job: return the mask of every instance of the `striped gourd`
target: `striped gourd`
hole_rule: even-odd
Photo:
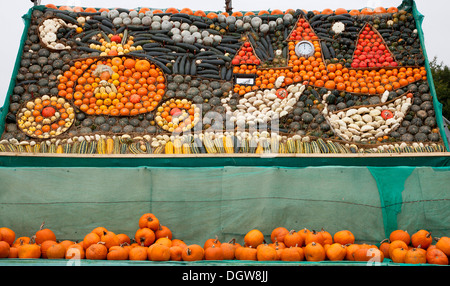
[[[349,150],[344,146],[338,142],[334,142],[334,144],[338,149],[340,154],[341,153],[349,153]]]
[[[436,152],[445,152],[445,147],[442,145],[436,145],[434,148]]]
[[[33,148],[33,153],[40,153],[40,144],[42,143],[36,143]]]
[[[128,144],[126,143],[122,143],[122,142],[121,140],[120,147],[120,153],[118,154],[127,154],[128,150]]]
[[[311,154],[312,152],[311,143],[309,142],[303,142],[303,149],[305,154]]]
[[[321,153],[321,150],[317,141],[313,141],[309,144],[311,144],[311,152],[315,154],[317,154]]]
[[[296,149],[296,153],[300,154],[305,152],[304,151],[303,143],[300,139],[296,139],[295,142]]]
[[[18,151],[17,147],[13,144],[11,143],[7,143],[6,146],[7,152],[16,152]]]
[[[339,149],[335,144],[335,143],[331,141],[327,141],[327,143],[326,143],[328,147],[328,148],[330,151],[330,153],[341,153]]]
[[[292,154],[297,153],[297,148],[295,140],[291,138],[289,138],[286,142],[287,152]]]
[[[191,153],[194,154],[199,154],[200,152],[200,148],[198,147],[197,142],[193,142],[191,145]]]
[[[40,145],[40,153],[48,153],[48,149],[49,149],[47,144],[45,143],[47,142],[42,142]]]
[[[4,144],[0,144],[0,152],[6,152],[6,148]]]
[[[240,139],[236,136],[232,136],[234,151],[232,151],[236,154],[240,153],[241,150],[240,145]]]
[[[143,153],[140,147],[140,143],[139,142],[136,142],[132,143],[128,145],[130,153],[133,154],[139,154]]]
[[[89,145],[88,150],[88,154],[96,154],[97,152],[97,148],[98,142],[94,140],[90,142]]]
[[[180,139],[176,138],[173,142],[173,153],[176,154],[183,154],[182,143],[182,141]]]
[[[66,142],[63,146],[63,153],[67,154],[71,153],[71,146],[72,148],[71,144],[67,143]]]
[[[222,137],[218,137],[213,140],[214,144],[214,146],[215,146],[218,153],[225,153],[225,151],[223,139]]]
[[[217,153],[217,151],[215,147],[214,143],[208,136],[204,136],[203,141],[203,143],[207,153],[212,154]]]
[[[17,145],[17,151],[20,153],[25,153],[25,147],[24,149],[23,145],[19,145],[21,144]]]
[[[63,145],[58,145],[56,149],[56,153],[59,154],[65,153],[64,152],[64,150]]]
[[[97,153],[100,154],[106,154],[107,152],[107,147],[106,140],[102,137],[100,137],[97,143]]]
[[[329,148],[323,139],[319,138],[320,139],[316,139],[318,140],[316,141],[320,149],[321,153],[328,154],[326,153],[330,153],[330,149]]]
[[[78,154],[80,149],[81,143],[82,142],[76,141],[72,144],[72,154]]]
[[[197,149],[198,149],[199,153],[207,153],[207,152],[203,144],[201,139],[197,137],[195,138],[194,139],[193,144],[194,142]]]
[[[153,155],[154,154],[164,154],[165,148],[165,146],[161,145],[157,147],[154,149]]]
[[[147,154],[151,154],[153,153],[153,149],[150,142],[146,141],[145,144],[146,148],[146,152]]]
[[[414,153],[415,151],[411,146],[407,146],[403,148],[403,153]]]
[[[32,153],[33,149],[32,151],[32,148],[30,144],[26,144],[28,145],[25,145],[25,151],[28,153]],[[1,153],[1,149],[0,151]]]
[[[110,138],[107,138],[106,141],[106,148],[105,153],[108,154],[114,154],[115,147],[115,143],[114,139]]]
[[[280,143],[278,138],[276,137],[271,137],[270,146],[270,152],[276,154],[278,154],[280,150]]]
[[[114,141],[114,146],[113,150],[114,148],[113,154],[120,154],[121,152],[120,153],[121,149],[121,143],[119,138],[117,137],[113,139]]]
[[[56,149],[57,149],[56,145],[54,143],[50,144],[50,145],[48,149],[48,153],[54,154],[55,152],[56,154]]]
[[[174,145],[172,141],[168,141],[167,143],[166,141],[165,148],[165,154],[174,154]]]
[[[182,153],[185,154],[191,154],[191,148],[189,144],[187,143],[183,143],[182,146]]]
[[[84,140],[79,143],[78,152],[78,154],[87,154],[88,152],[88,142],[85,140]]]
[[[225,152],[229,154],[233,154],[235,152],[234,149],[234,142],[232,137],[228,136],[224,136],[223,138],[225,150]]]

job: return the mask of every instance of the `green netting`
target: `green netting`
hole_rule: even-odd
[[[0,180],[2,187],[0,194],[0,226],[11,226],[19,236],[31,236],[44,220],[48,227],[54,230],[58,238],[78,240],[97,226],[103,226],[117,233],[125,233],[132,237],[137,229],[139,216],[148,212],[156,213],[162,224],[172,229],[175,237],[190,243],[201,243],[216,235],[225,242],[235,237],[242,244],[245,233],[254,228],[260,229],[269,239],[271,231],[278,226],[299,230],[305,228],[319,230],[323,228],[331,233],[347,228],[354,233],[358,241],[376,244],[388,236],[393,229],[400,228],[412,233],[424,227],[436,236],[448,235],[450,223],[450,195],[447,187],[450,183],[450,168],[408,167],[375,168],[357,167],[321,167],[299,168],[260,167],[172,168],[141,167],[137,168],[0,168]]]

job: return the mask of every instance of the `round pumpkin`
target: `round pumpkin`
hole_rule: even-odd
[[[260,261],[273,261],[278,260],[278,256],[277,252],[274,248],[269,246],[270,245],[264,244],[266,245],[261,245],[261,247],[258,247],[257,252],[257,260]]]
[[[435,265],[448,265],[449,263],[448,257],[447,256],[444,252],[437,248],[433,248],[433,249],[428,248],[427,251],[426,255],[426,259],[427,263]]]
[[[88,247],[85,252],[85,255],[86,259],[93,260],[105,260],[107,257],[108,250],[106,246],[103,243],[99,242],[100,243],[93,244]]]
[[[280,255],[280,260],[283,261],[303,261],[304,259],[304,252],[302,248],[303,247],[291,247],[282,249]]]
[[[326,250],[326,257],[331,261],[341,261],[345,259],[347,253],[346,246],[339,243],[332,243]]]
[[[170,247],[166,245],[162,244],[154,244],[148,254],[148,259],[152,261],[166,261],[170,260]]]
[[[14,231],[9,228],[5,227],[1,227],[0,229],[0,233],[2,237],[2,241],[3,241],[7,242],[11,247],[13,243],[14,243],[16,239],[16,235]]]
[[[146,213],[140,217],[138,224],[139,224],[139,228],[148,228],[154,231],[156,231],[159,229],[160,225],[159,220],[154,214],[150,213]]]
[[[223,255],[223,259],[226,260],[231,260],[235,259],[235,254],[237,246],[234,238],[228,242],[221,243],[220,248],[222,249]]]
[[[411,236],[411,245],[415,248],[419,248],[426,249],[432,244],[433,240],[431,233],[426,230],[420,230],[416,232]]]
[[[65,257],[66,250],[65,246],[59,243],[57,243],[52,245],[47,249],[46,254],[48,259],[64,259]]]
[[[154,243],[156,238],[154,231],[149,228],[141,228],[137,230],[135,234],[135,241],[139,244],[147,247]]]
[[[289,247],[302,246],[305,241],[303,239],[302,235],[294,230],[292,230],[287,234],[285,235],[283,240],[286,247]]]
[[[114,233],[110,231],[105,231],[101,237],[100,241],[104,242],[104,243],[107,248],[108,249],[112,247],[113,246],[120,246],[120,240],[115,233]]]
[[[426,255],[426,250],[419,248],[412,248],[408,250],[405,256],[405,263],[408,264],[424,264],[427,262]]]
[[[10,254],[11,247],[8,242],[4,241],[0,241],[0,258],[8,258]]]
[[[339,244],[345,245],[350,244],[354,244],[355,240],[355,238],[352,232],[348,230],[342,230],[337,232],[336,232],[333,237],[334,242],[341,243]]]
[[[214,246],[218,247],[222,244],[221,243],[219,240],[217,236],[215,238],[211,238],[206,240],[203,247],[205,250],[210,247]]]
[[[158,229],[155,231],[155,235],[156,239],[163,237],[168,237],[166,238],[172,239],[173,235],[172,232],[167,226],[159,225]]]
[[[129,254],[128,250],[121,246],[112,246],[112,247],[108,249],[108,251],[106,259],[109,260],[128,260],[128,256]]]
[[[148,260],[148,247],[139,245],[132,247],[129,251],[129,260],[135,260],[139,261]]]
[[[401,248],[403,247],[399,247],[394,249],[393,250],[390,254],[390,259],[395,263],[404,263],[405,261],[405,257],[408,250],[409,249]]]
[[[274,229],[271,234],[271,240],[273,243],[277,241],[278,242],[284,242],[284,239],[285,235],[289,233],[289,231],[287,228],[283,227],[278,227]]]
[[[85,257],[85,251],[84,247],[80,244],[73,244],[67,248],[67,250],[65,254],[65,258],[68,259],[84,259]]]
[[[51,240],[47,240],[49,241],[45,241],[40,245],[41,247],[41,257],[45,259],[46,257],[47,259],[47,250],[53,245],[58,244],[58,242]]]
[[[41,257],[41,249],[40,245],[36,244],[34,236],[33,236],[30,241],[29,243],[18,246],[18,258],[23,259],[37,259]]]
[[[150,70],[151,66],[150,62],[146,60],[138,60],[137,62],[136,60],[135,68],[137,72],[148,72]]]
[[[250,231],[246,233],[246,234],[244,237],[244,241],[246,246],[255,248],[259,245],[265,242],[263,233],[260,230],[254,229]]]
[[[84,249],[86,249],[90,246],[94,244],[96,244],[101,241],[101,240],[100,236],[93,232],[86,234],[85,237],[83,239],[83,245]]]
[[[401,240],[391,241],[389,248],[389,258],[390,256],[392,260],[392,251],[397,248],[399,248],[408,249],[408,245],[403,241]]]
[[[224,260],[224,253],[222,248],[221,245],[217,245],[213,244],[210,247],[206,248],[205,247],[204,255],[204,259],[207,260]]]
[[[399,240],[403,240],[407,245],[409,245],[411,241],[411,237],[409,233],[407,231],[403,230],[396,230],[392,232],[391,233],[389,239],[391,241]]]
[[[238,247],[236,250],[236,259],[241,260],[250,261],[248,260],[255,261],[257,260],[257,249],[252,247],[241,246],[243,247]]]
[[[304,253],[305,253],[305,257],[307,261],[314,261],[316,262],[325,260],[326,256],[325,250],[323,246],[319,243],[315,242],[311,242],[305,246]]]
[[[313,242],[315,242],[322,245],[323,247],[324,243],[324,238],[321,232],[318,232],[314,230],[313,230],[307,234],[306,235],[304,242],[305,245],[307,245]]]
[[[169,248],[170,258],[170,260],[175,261],[180,261],[182,260],[182,256],[183,248],[180,246],[178,245],[174,245]]]
[[[436,238],[437,240],[436,244],[435,244],[438,249],[442,251],[445,255],[450,256],[450,237],[439,237],[441,238]]]
[[[200,245],[194,244],[190,244],[192,245],[188,245],[183,251],[182,256],[182,260],[185,261],[194,261],[203,260],[204,256],[204,250]]]
[[[35,242],[38,244],[40,244],[47,240],[51,240],[56,241],[56,237],[55,233],[51,230],[47,228],[44,228],[45,224],[45,222],[43,222],[40,227],[40,229],[36,232],[35,237]]]

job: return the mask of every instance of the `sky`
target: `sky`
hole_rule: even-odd
[[[1,64],[0,89],[0,107],[3,106],[10,83],[24,26],[22,18],[34,4],[29,0],[15,0],[3,5],[5,13],[0,18],[3,36],[2,45],[0,45]],[[450,1],[436,0],[416,0],[417,9],[425,16],[422,28],[425,36],[425,48],[430,60],[437,56],[439,62],[450,65],[450,55],[448,46],[450,39],[446,27],[442,26],[450,7]],[[250,1],[246,0],[232,0],[233,11],[251,11],[279,9],[283,10],[290,9],[321,10],[328,8],[360,9],[366,7],[398,7],[403,0],[328,0],[306,1],[282,0],[275,1],[269,0]],[[225,0],[212,0],[208,1],[202,0],[171,0],[159,1],[129,0],[125,1],[111,0],[41,0],[41,5],[49,4],[86,7],[109,8],[119,7],[124,8],[130,8],[144,7],[165,9],[173,6],[178,9],[189,8],[193,10],[216,11],[225,11]]]

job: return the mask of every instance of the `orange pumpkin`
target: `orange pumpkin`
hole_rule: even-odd
[[[45,222],[43,222],[40,227],[40,229],[36,232],[35,236],[35,240],[37,244],[40,244],[47,240],[51,240],[56,241],[56,236],[53,231],[47,228],[44,228]]]
[[[251,260],[251,261],[255,260],[256,262],[257,258],[257,249],[252,247],[241,246],[236,249],[236,259],[240,260],[244,260],[246,261]]]
[[[16,239],[16,235],[14,231],[9,228],[5,227],[1,227],[3,228],[0,228],[0,233],[2,237],[2,241],[3,241],[7,242],[11,247],[12,245]]]
[[[203,247],[205,250],[210,247],[214,246],[218,247],[222,244],[221,243],[219,240],[217,236],[215,238],[211,238],[206,240]]]
[[[168,237],[166,238],[172,239],[173,234],[172,233],[172,232],[167,226],[159,225],[159,228],[155,231],[155,235],[156,239],[163,237]]]
[[[101,237],[104,233],[108,231],[105,227],[100,227],[102,226],[94,228],[91,232],[97,234],[99,238],[100,237],[101,239]]]
[[[257,260],[260,261],[273,261],[278,260],[278,257],[277,250],[270,246],[266,244],[265,245],[261,245],[261,246],[257,248]]]
[[[183,248],[180,246],[178,245],[174,245],[169,248],[170,258],[170,260],[175,261],[180,261],[182,260],[182,256]]]
[[[237,246],[237,245],[234,238],[228,242],[221,243],[220,248],[222,248],[223,254],[223,259],[226,260],[231,260],[235,259],[235,254]]]
[[[448,257],[447,256],[444,252],[437,248],[433,248],[429,247],[427,250],[426,255],[426,259],[427,263],[437,265],[448,265],[449,263]]]
[[[159,220],[154,214],[150,213],[145,213],[147,214],[142,215],[139,220],[138,222],[139,226],[139,228],[148,228],[154,231],[156,231],[159,229],[160,225]]]
[[[278,227],[274,229],[271,234],[271,241],[274,242],[284,242],[284,239],[285,235],[289,233],[289,231],[287,228],[283,227]]]
[[[136,60],[135,68],[137,72],[148,72],[150,70],[151,66],[150,62],[146,60],[138,60],[137,62]]]
[[[305,253],[305,257],[307,261],[314,261],[316,262],[325,260],[326,256],[325,250],[323,246],[319,243],[315,242],[311,242],[305,246],[304,253]]]
[[[289,247],[302,246],[304,242],[302,235],[294,230],[292,230],[287,234],[285,235],[283,240],[286,247]]]
[[[45,259],[46,257],[47,259],[47,253],[46,253],[48,249],[49,248],[53,245],[58,244],[58,242],[51,240],[47,240],[49,241],[45,241],[40,245],[41,247],[41,257]]]
[[[106,246],[103,243],[99,242],[100,243],[93,244],[88,247],[85,252],[85,255],[86,259],[93,260],[105,260],[107,257],[108,250]]]
[[[205,247],[204,255],[204,259],[207,260],[224,260],[224,252],[221,246],[222,245],[218,245],[212,244],[210,247],[206,248]]]
[[[88,247],[101,241],[101,240],[100,236],[93,232],[86,234],[85,237],[83,239],[83,245],[84,249],[87,249]]]
[[[327,231],[326,231],[322,228],[320,232],[322,234],[323,240],[323,245],[328,244],[332,244],[333,242],[333,238],[331,234]]]
[[[450,237],[439,237],[441,238],[436,238],[437,242],[436,243],[436,248],[437,248],[442,251],[445,255],[450,256]]]
[[[401,247],[397,247],[399,248],[395,248],[390,254],[390,259],[395,263],[404,263],[405,261],[405,257],[408,250],[408,249],[403,248]]]
[[[390,240],[388,239],[386,239],[382,241],[381,240],[379,248],[383,253],[384,257],[388,259],[390,258],[389,256],[389,252]]]
[[[411,236],[411,244],[414,248],[418,248],[419,247],[423,249],[426,249],[432,244],[433,240],[431,233],[426,230],[419,230]]]
[[[326,250],[326,257],[331,261],[340,261],[345,259],[347,253],[346,246],[339,243],[332,243]]]
[[[333,237],[334,242],[341,243],[339,244],[345,245],[350,244],[354,244],[355,240],[355,238],[352,232],[348,230],[342,230],[337,232],[336,232]]]
[[[200,245],[196,244],[193,244],[189,245],[183,250],[182,255],[182,260],[185,261],[194,261],[203,260],[204,256],[204,250]]]
[[[148,260],[148,247],[139,245],[132,247],[129,251],[129,260],[137,260],[139,261]]]
[[[129,254],[128,250],[121,246],[112,246],[112,247],[108,249],[108,251],[106,259],[109,260],[128,260],[128,256]]]
[[[364,261],[368,262],[368,261],[381,263],[384,259],[384,254],[377,248],[369,247],[371,248],[362,247],[360,248],[354,252],[354,255],[355,261]]]
[[[68,259],[84,259],[85,257],[85,251],[84,247],[80,244],[73,244],[67,248],[67,250],[65,254],[65,258]]]
[[[110,231],[105,231],[107,232],[104,232],[100,239],[101,242],[105,242],[104,243],[107,248],[108,249],[112,247],[113,246],[119,246],[120,244],[120,240],[115,233],[114,233]]]
[[[426,257],[426,250],[419,248],[412,248],[408,250],[405,256],[405,263],[410,264],[424,264],[427,262]]]
[[[391,241],[389,248],[389,257],[393,258],[392,257],[392,253],[394,249],[399,248],[408,249],[408,245],[403,241],[401,240]]]
[[[0,241],[0,258],[8,258],[8,257],[10,254],[11,247],[8,242],[4,241]]]
[[[166,245],[162,244],[154,244],[152,248],[151,247],[151,251],[149,247],[148,255],[148,259],[152,261],[166,261],[170,260],[171,255],[170,254],[170,247]]]
[[[302,247],[288,247],[290,248],[285,248],[281,251],[280,256],[280,260],[283,261],[303,261],[304,259],[304,253]]]
[[[37,259],[41,257],[41,249],[40,245],[36,244],[35,241],[35,237],[33,236],[30,241],[29,243],[18,246],[18,258],[23,259]]]
[[[251,247],[256,248],[256,247],[264,242],[264,237],[263,233],[260,230],[254,229],[248,232],[247,232],[244,238],[245,245]]]
[[[318,232],[314,230],[313,230],[307,234],[305,238],[304,244],[307,245],[313,242],[315,242],[322,245],[323,247],[324,243],[324,238],[321,232]]]
[[[53,244],[47,249],[46,254],[48,259],[64,259],[65,257],[66,250],[65,246],[59,243],[55,244]]]
[[[147,247],[154,243],[156,238],[154,233],[153,230],[152,230],[148,228],[141,228],[137,230],[135,234],[135,241],[139,244]]]
[[[407,231],[403,230],[394,230],[390,235],[389,240],[392,241],[398,240],[402,240],[408,245],[409,245],[411,241],[411,237],[409,233]]]

